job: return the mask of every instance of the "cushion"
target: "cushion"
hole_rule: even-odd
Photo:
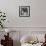
[[[35,41],[37,41],[37,37],[36,39],[35,36],[30,36],[26,35],[24,36],[20,39],[21,44],[22,43],[26,43],[30,42],[31,43]]]

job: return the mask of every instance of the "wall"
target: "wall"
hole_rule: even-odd
[[[46,5],[46,0],[32,0],[32,2],[31,4],[31,0],[0,0],[0,8],[1,10],[6,12],[7,17],[8,21],[6,25],[6,27],[46,27],[46,7],[45,3]],[[25,4],[26,6],[29,5],[30,7],[30,12],[31,10],[30,14],[30,17],[19,17],[19,6],[24,6]]]

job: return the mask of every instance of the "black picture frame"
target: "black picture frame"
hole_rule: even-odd
[[[19,17],[30,17],[30,6],[19,6]]]

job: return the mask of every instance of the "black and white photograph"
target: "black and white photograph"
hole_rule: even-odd
[[[30,6],[19,6],[19,16],[22,17],[29,17],[30,15]]]

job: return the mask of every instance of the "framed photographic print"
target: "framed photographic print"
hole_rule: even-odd
[[[30,17],[30,6],[19,6],[19,16],[22,17]]]

